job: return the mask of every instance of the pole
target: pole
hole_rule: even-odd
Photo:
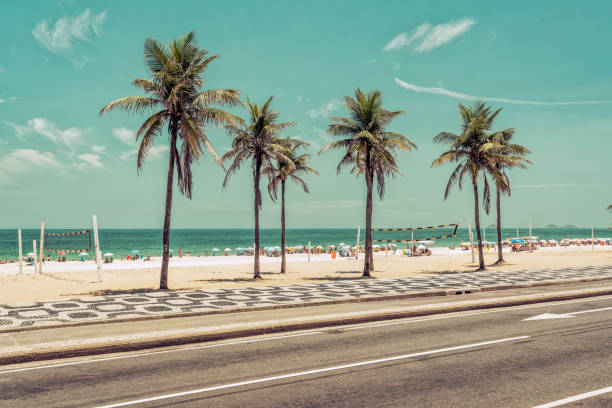
[[[529,251],[532,252],[532,222],[530,222],[529,227]]]
[[[38,270],[39,274],[43,274],[44,251],[44,220],[41,220],[41,224],[40,243],[40,250],[39,265]]]
[[[93,214],[92,219],[93,219],[94,237],[95,252],[97,267],[97,272],[98,282],[102,282],[102,266],[101,255],[99,245],[98,229],[97,220],[97,216]]]
[[[516,228],[516,238],[520,237],[519,236],[519,231],[517,226]]]
[[[311,241],[308,241],[308,262],[310,262],[311,254]]]
[[[355,258],[357,261],[359,252],[360,234],[360,226],[358,226],[357,236],[356,247],[356,251]]]
[[[22,242],[22,233],[21,229],[18,229],[18,240],[19,260],[19,274],[22,274],[23,272],[23,261]]]
[[[36,240],[33,240],[33,255],[34,253],[33,259],[34,273],[36,273],[37,261],[37,254],[36,256],[37,251],[37,247]]]
[[[476,262],[475,261],[474,247],[472,230],[471,229],[471,223],[469,217],[467,221],[469,233],[470,245],[472,259],[472,263]]]
[[[595,247],[594,240],[594,227],[592,227],[592,250],[593,252]]]
[[[414,256],[413,250],[414,252],[414,233],[415,232],[411,231],[411,242],[410,255],[413,256]]]

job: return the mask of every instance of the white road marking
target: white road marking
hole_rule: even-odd
[[[573,402],[589,398],[595,396],[610,392],[612,392],[612,386],[574,396],[552,402],[540,405],[533,407],[534,408],[550,408],[559,406],[567,404]]]
[[[256,339],[227,342],[218,344],[198,346],[192,346],[160,351],[139,353],[103,358],[37,366],[21,368],[12,370],[0,371],[0,375],[17,372],[60,367],[101,362],[120,359],[141,357],[145,356],[194,350],[247,343],[303,336],[317,334],[323,334],[325,331],[314,331],[304,333]],[[474,312],[459,314],[454,314],[418,319],[403,320],[381,323],[347,327],[342,330],[355,330],[394,325],[415,323],[434,320],[448,319],[495,313],[500,313],[508,311],[536,308],[555,306],[575,303],[590,302],[612,299],[612,295],[607,297],[578,299],[579,300],[551,302],[544,304],[538,304],[497,309],[478,312]],[[338,329],[343,326],[337,326]]]
[[[41,369],[60,367],[67,366],[84,364],[115,360],[129,358],[139,357],[177,352],[202,349],[225,346],[240,344],[252,343],[265,341],[319,334],[324,333],[319,331],[315,331],[313,332],[301,333],[295,334],[261,338],[235,341],[197,346],[184,347],[170,350],[164,350],[152,352],[145,352],[133,354],[94,359],[45,365],[21,368],[3,371],[0,371],[0,375],[4,374]]]
[[[116,403],[97,407],[98,408],[115,408],[179,397],[202,393],[260,383],[321,373],[346,369],[387,362],[406,359],[423,356],[476,347],[529,338],[531,336],[520,336],[518,337],[508,338],[483,342],[445,348],[384,358],[353,363],[329,367],[285,374],[233,383],[203,388],[187,391],[169,394],[129,401]]]
[[[555,319],[572,318],[579,314],[589,313],[607,310],[612,310],[612,307],[608,307],[604,308],[596,309],[574,312],[566,313],[559,314],[551,313],[546,313],[528,318],[521,320],[524,321],[538,320]]]
[[[526,309],[556,306],[575,303],[592,302],[612,299],[612,296],[607,296],[594,299],[592,298],[588,298],[566,301],[548,302],[544,304],[538,304],[523,306],[509,307],[486,311],[447,315],[431,317],[419,319],[403,320],[381,323],[372,324],[350,327],[344,330],[358,330],[360,329],[412,323],[435,320],[448,319],[460,317],[466,317],[470,316],[504,312],[509,311]]]

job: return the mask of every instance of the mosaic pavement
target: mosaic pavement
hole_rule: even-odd
[[[468,273],[452,273],[393,279],[353,280],[285,286],[269,286],[253,288],[196,290],[190,291],[154,291],[131,294],[85,297],[53,302],[37,302],[16,306],[0,305],[0,331],[12,328],[61,324],[86,321],[119,319],[168,314],[203,312],[225,309],[269,306],[273,305],[317,302],[344,299],[402,294],[408,292],[436,290],[450,290],[468,287],[479,287],[516,284],[537,281],[559,280],[607,275],[612,277],[612,265],[607,266],[536,270],[524,271],[492,271]]]

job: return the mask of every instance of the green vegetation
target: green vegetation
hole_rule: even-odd
[[[503,179],[498,179],[495,174],[491,174],[496,182],[496,212],[498,260],[496,264],[504,263],[502,248],[501,227],[501,195],[504,193],[510,196],[511,192],[509,179],[506,170],[517,167],[526,168],[526,165],[532,163],[523,157],[531,152],[527,148],[510,142],[516,132],[515,129],[510,128],[490,134],[487,142],[481,148],[482,152],[487,156],[491,163],[486,169],[494,168],[501,173]],[[503,109],[499,108],[492,116],[495,117]],[[493,123],[490,121],[489,126]]]
[[[261,279],[259,258],[260,254],[259,219],[262,202],[260,183],[262,168],[272,168],[275,161],[283,162],[290,167],[294,167],[293,163],[289,157],[290,151],[278,137],[279,133],[293,125],[293,122],[287,122],[277,123],[279,113],[269,108],[274,97],[270,97],[262,106],[251,103],[247,97],[247,106],[250,116],[249,124],[242,127],[234,125],[226,125],[225,129],[233,137],[232,148],[222,156],[222,161],[230,161],[223,184],[225,189],[230,178],[241,166],[244,162],[250,160],[252,164],[254,192],[254,215],[255,223],[254,242],[255,246],[254,265],[254,274],[253,279]]]
[[[400,173],[396,161],[396,150],[403,150],[409,151],[417,146],[403,134],[384,130],[392,120],[403,113],[402,111],[388,111],[382,108],[383,100],[381,91],[377,90],[364,93],[359,88],[355,90],[354,97],[344,96],[344,104],[349,113],[349,117],[332,117],[327,130],[331,135],[342,138],[323,147],[319,153],[335,149],[339,149],[345,152],[336,169],[339,174],[344,166],[352,166],[350,172],[365,175],[366,189],[366,203],[365,258],[363,276],[368,278],[374,267],[373,260],[371,227],[372,219],[372,193],[375,175],[379,198],[383,200],[385,189],[385,178]]]
[[[491,113],[491,109],[481,102],[477,102],[472,106],[458,105],[459,114],[462,122],[462,129],[459,135],[447,132],[443,132],[434,137],[434,143],[449,143],[449,149],[432,162],[432,166],[437,166],[451,162],[460,162],[451,174],[444,193],[444,200],[448,198],[452,186],[456,183],[461,191],[463,179],[467,174],[472,182],[474,200],[475,226],[477,235],[479,262],[479,270],[485,270],[480,223],[480,218],[478,188],[478,178],[481,173],[484,185],[483,195],[484,209],[488,213],[490,206],[490,189],[487,174],[492,177],[497,185],[504,190],[508,190],[507,179],[496,165],[492,158],[500,155],[495,153],[501,147],[493,141],[488,133],[501,109]]]
[[[137,169],[140,171],[148,153],[166,126],[169,134],[169,161],[166,188],[165,210],[163,232],[163,254],[160,278],[160,289],[167,289],[168,268],[170,245],[170,227],[174,173],[176,169],[179,191],[189,199],[192,194],[192,179],[191,164],[207,151],[220,166],[223,166],[205,132],[205,126],[209,124],[220,125],[240,123],[241,119],[223,110],[211,107],[215,105],[235,106],[241,104],[239,91],[232,89],[202,91],[203,81],[202,77],[209,63],[218,58],[218,55],[207,57],[208,51],[198,48],[195,33],[192,31],[170,42],[167,47],[152,38],[146,39],[144,43],[144,60],[151,79],[134,79],[133,84],[150,96],[128,96],[112,101],[102,108],[100,115],[118,109],[131,113],[154,113],[146,119],[138,131],[136,137],[141,140],[137,158]]]
[[[318,174],[317,171],[308,166],[310,154],[297,154],[300,148],[309,146],[309,144],[301,140],[289,138],[284,138],[279,140],[279,144],[285,146],[287,150],[285,155],[290,161],[284,161],[281,157],[277,158],[275,166],[267,167],[261,171],[269,176],[268,192],[273,201],[277,201],[279,185],[281,193],[281,273],[286,273],[286,246],[285,231],[286,227],[285,206],[286,180],[290,180],[302,187],[305,193],[310,193],[307,184],[300,176],[304,176],[310,173]]]

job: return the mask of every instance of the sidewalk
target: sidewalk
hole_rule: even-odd
[[[473,293],[459,296],[431,297],[364,302],[349,304],[334,304],[277,310],[260,310],[242,313],[204,315],[160,320],[145,320],[134,322],[117,322],[71,327],[41,328],[34,330],[0,333],[0,365],[110,353],[139,350],[158,347],[207,342],[266,334],[326,328],[333,326],[430,315],[555,301],[597,296],[612,295],[612,282],[605,281],[565,284]],[[197,347],[211,347],[215,344]],[[487,313],[483,310],[474,313]],[[240,341],[257,341],[253,339]]]
[[[151,291],[104,296],[82,297],[68,300],[17,305],[0,305],[0,332],[25,330],[41,327],[158,319],[181,316],[189,316],[296,307],[390,299],[445,295],[449,293],[483,291],[576,282],[612,279],[612,265],[576,268],[512,271],[489,271],[468,273],[431,274],[414,277],[391,279],[341,279],[331,282],[285,286],[275,286],[239,289],[217,289],[193,291]]]

